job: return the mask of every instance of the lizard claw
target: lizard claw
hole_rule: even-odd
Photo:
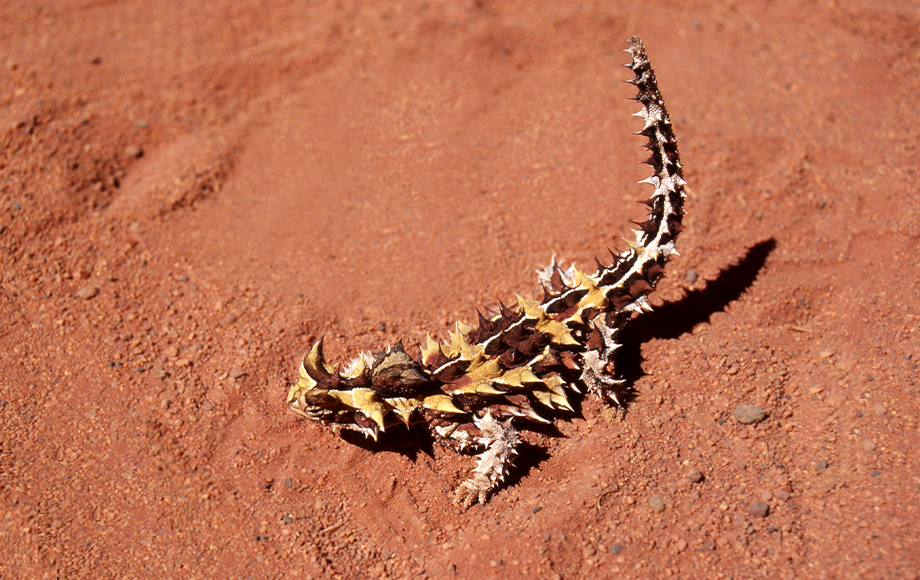
[[[479,474],[477,474],[465,481],[456,489],[454,496],[454,505],[467,509],[477,502],[484,505],[486,503],[487,495],[492,486],[488,478]]]

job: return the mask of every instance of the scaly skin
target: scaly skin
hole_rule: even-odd
[[[568,398],[588,391],[609,404],[620,405],[625,391],[612,368],[619,330],[634,316],[650,309],[647,298],[660,280],[681,228],[685,197],[682,170],[671,125],[641,41],[633,36],[630,43],[632,82],[637,88],[644,128],[637,133],[646,137],[653,175],[644,181],[656,188],[646,203],[650,212],[626,250],[590,275],[573,267],[563,271],[555,260],[537,275],[545,294],[540,302],[519,297],[516,308],[501,307],[499,313],[480,314],[477,328],[458,323],[448,342],[440,344],[429,336],[418,360],[406,353],[401,342],[377,354],[363,353],[339,370],[324,361],[321,338],[304,359],[286,400],[292,409],[308,418],[339,428],[358,431],[374,438],[394,425],[426,423],[435,436],[460,448],[485,449],[471,477],[457,488],[455,502],[466,507],[475,502],[485,503],[490,492],[500,485],[520,443],[513,422],[548,422],[573,412]]]

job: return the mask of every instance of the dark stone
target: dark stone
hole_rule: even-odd
[[[615,543],[610,546],[609,550],[612,554],[617,555],[626,550],[626,547],[621,544],[617,543]]]
[[[766,410],[758,406],[743,404],[738,405],[733,413],[735,420],[742,424],[747,425],[755,424],[761,422],[766,418],[767,414]]]
[[[757,500],[753,502],[748,506],[747,513],[752,517],[762,518],[767,516],[769,513],[769,505],[762,501]]]

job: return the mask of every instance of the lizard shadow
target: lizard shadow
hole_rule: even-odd
[[[367,438],[356,432],[344,432],[339,435],[347,442],[373,453],[388,452],[401,454],[414,463],[420,453],[434,458],[435,437],[422,425],[415,425],[408,429],[407,437],[382,437],[376,441]],[[549,452],[540,446],[522,439],[517,447],[518,453],[514,461],[514,468],[507,472],[503,487],[512,487],[518,484],[538,466],[550,457]],[[539,432],[550,437],[564,437],[553,425],[541,425],[538,429],[528,425],[523,430]],[[460,452],[474,459],[477,452]],[[400,425],[399,429],[406,429]]]
[[[674,339],[686,333],[690,333],[696,325],[709,321],[712,314],[722,311],[732,302],[738,299],[756,280],[763,268],[767,259],[776,247],[775,238],[769,238],[750,247],[744,256],[735,263],[722,270],[716,279],[708,282],[704,288],[688,291],[684,297],[678,301],[665,303],[628,324],[620,334],[621,347],[616,352],[614,361],[617,372],[625,382],[628,402],[636,398],[637,392],[634,386],[637,380],[646,374],[641,366],[645,359],[641,356],[641,345],[653,339]]]
[[[345,431],[339,434],[344,441],[373,453],[398,453],[415,463],[420,453],[434,459],[434,449],[437,439],[420,423],[407,429],[403,426],[397,426],[393,431],[401,430],[406,435],[393,437],[383,436],[376,441],[356,432]],[[527,441],[522,438],[517,448],[518,453],[514,461],[514,469],[508,471],[504,484],[508,487],[515,486],[535,468],[550,457],[549,453],[539,445]],[[535,432],[551,438],[565,437],[554,424],[517,425],[522,431]],[[472,458],[480,451],[465,451],[461,453]],[[580,408],[572,402],[575,410],[580,416]]]
[[[407,428],[402,425],[392,428],[392,432],[403,432],[398,436],[388,436],[390,429],[376,441],[357,432],[349,431],[344,431],[339,435],[344,441],[373,453],[386,452],[398,453],[415,462],[420,452],[430,457],[434,457],[434,448],[435,438],[423,425],[419,424]]]

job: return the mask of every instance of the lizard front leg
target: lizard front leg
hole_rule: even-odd
[[[472,471],[472,476],[461,484],[455,492],[455,504],[461,505],[465,508],[477,502],[485,504],[488,493],[504,480],[506,466],[510,464],[513,456],[517,454],[517,446],[520,442],[519,434],[511,425],[511,419],[504,423],[494,419],[488,410],[482,418],[474,417],[474,423],[482,434],[476,438],[478,444],[485,447],[486,451],[479,456],[477,467]]]

